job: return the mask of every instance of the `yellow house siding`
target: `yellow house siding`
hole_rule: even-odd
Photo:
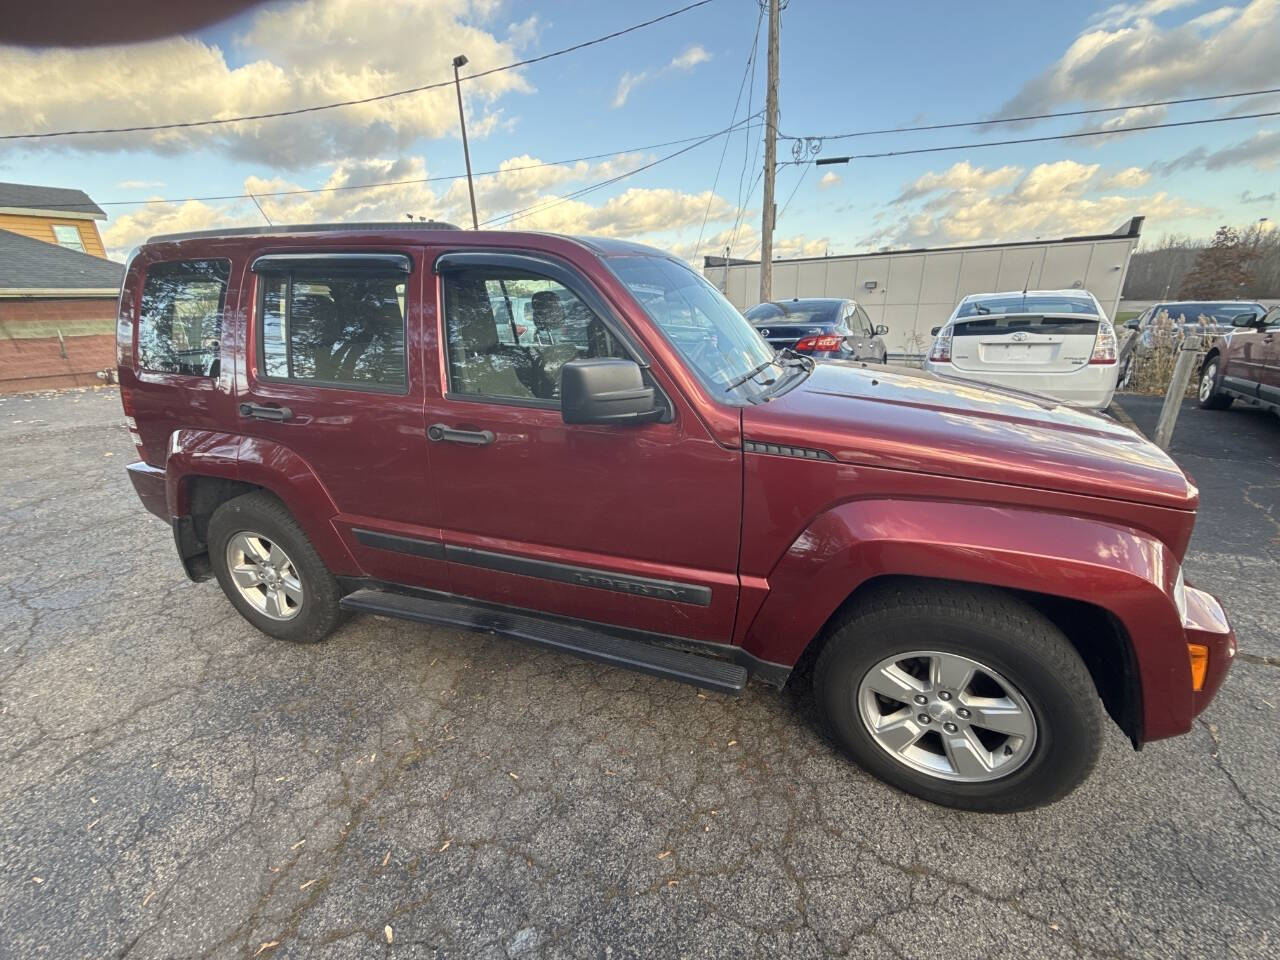
[[[91,220],[10,214],[0,214],[0,229],[6,230],[49,243],[56,244],[53,228],[55,224],[73,226],[78,230],[86,253],[106,259],[105,249],[95,221]]]

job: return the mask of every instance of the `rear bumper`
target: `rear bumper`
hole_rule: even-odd
[[[1049,373],[963,370],[950,363],[936,363],[927,360],[923,369],[937,374],[981,384],[985,383],[1047,397],[1070,406],[1103,411],[1111,402],[1118,382],[1119,364],[1087,365],[1071,372]]]
[[[1185,643],[1190,644],[1202,644],[1209,649],[1208,665],[1202,689],[1193,693],[1192,716],[1198,715],[1208,706],[1221,686],[1236,656],[1237,648],[1235,635],[1226,614],[1218,600],[1209,593],[1187,586],[1185,590],[1186,608],[1184,623]]]
[[[136,462],[126,466],[127,474],[144,507],[153,514],[168,522],[170,518],[167,500],[165,477],[165,470],[143,462]]]

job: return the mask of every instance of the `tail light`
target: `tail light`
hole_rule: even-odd
[[[797,342],[794,348],[796,351],[811,352],[830,352],[839,350],[843,341],[843,337],[836,335],[818,335],[804,338]]]
[[[931,362],[951,362],[951,356],[953,329],[951,325],[945,325],[939,330],[928,357]]]
[[[1109,365],[1117,362],[1117,341],[1113,325],[1106,321],[1100,321],[1092,354],[1089,360],[1090,365]]]

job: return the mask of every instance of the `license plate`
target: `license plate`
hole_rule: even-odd
[[[983,346],[983,357],[985,361],[992,362],[1024,363],[1045,362],[1051,359],[1052,345],[1048,344],[988,344]]]

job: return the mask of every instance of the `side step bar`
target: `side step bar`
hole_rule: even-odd
[[[454,626],[502,635],[612,666],[616,666],[721,692],[740,693],[745,687],[749,672],[743,666],[670,648],[613,636],[585,628],[501,610],[372,589],[362,589],[343,597],[340,606],[345,609],[431,624]]]

